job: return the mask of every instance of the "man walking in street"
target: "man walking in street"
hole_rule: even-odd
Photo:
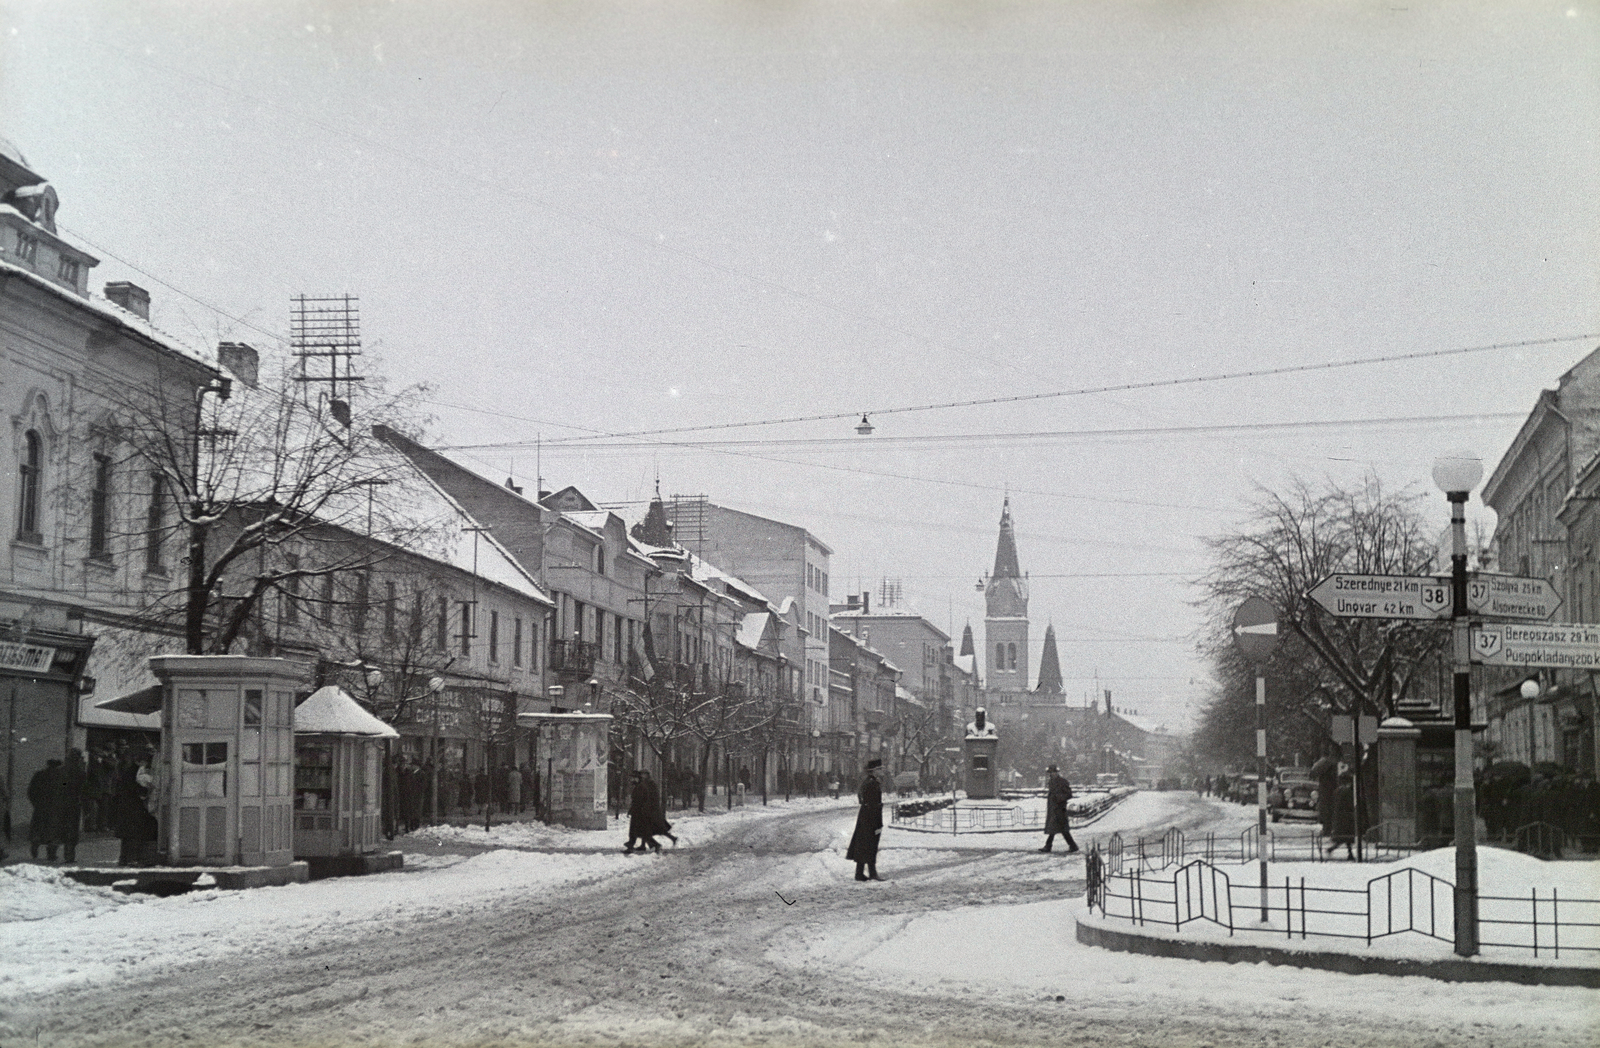
[[[1068,803],[1072,796],[1070,785],[1066,779],[1060,775],[1058,766],[1053,764],[1047,768],[1048,784],[1045,825],[1046,840],[1040,852],[1051,853],[1054,838],[1058,833],[1063,837],[1069,854],[1080,850],[1070,833],[1068,811]]]
[[[882,765],[881,759],[868,760],[865,775],[858,790],[858,815],[851,841],[845,857],[856,864],[855,877],[857,881],[882,881],[875,867],[882,827],[882,789],[877,776]]]

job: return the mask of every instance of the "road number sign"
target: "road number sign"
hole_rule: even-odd
[[[1450,583],[1435,578],[1384,575],[1334,574],[1325,579],[1309,592],[1312,599],[1334,615],[1344,617],[1421,619],[1430,620],[1451,614]]]
[[[1564,667],[1582,669],[1600,669],[1600,626],[1573,624],[1528,625],[1511,623],[1484,624],[1473,629],[1471,639],[1471,660],[1487,665]]]
[[[1471,613],[1516,618],[1547,620],[1553,615],[1563,601],[1550,583],[1543,579],[1493,575],[1477,573],[1468,582],[1467,604]]]

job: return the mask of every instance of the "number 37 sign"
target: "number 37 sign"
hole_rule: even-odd
[[[1480,626],[1473,629],[1471,637],[1471,656],[1473,661],[1488,665],[1562,667],[1581,669],[1600,669],[1600,629],[1594,626],[1566,624],[1532,625],[1501,623]]]

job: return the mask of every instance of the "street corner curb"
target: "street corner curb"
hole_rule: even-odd
[[[1103,927],[1074,916],[1077,942],[1116,951],[1189,960],[1230,963],[1263,963],[1345,973],[1424,977],[1447,982],[1509,982],[1524,985],[1565,986],[1600,988],[1600,967],[1561,967],[1456,959],[1422,960],[1196,940],[1180,940]]]

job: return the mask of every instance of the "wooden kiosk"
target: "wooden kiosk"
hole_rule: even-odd
[[[308,665],[278,658],[172,655],[151,657],[150,667],[163,686],[163,732],[157,772],[162,847],[168,863],[210,866],[283,867],[292,865],[291,820],[294,697],[308,676]]]
[[[295,759],[293,852],[296,858],[316,859],[363,855],[377,850],[381,835],[382,752],[384,740],[398,737],[396,730],[368,712],[343,690],[330,685],[313,692],[294,712]]]

